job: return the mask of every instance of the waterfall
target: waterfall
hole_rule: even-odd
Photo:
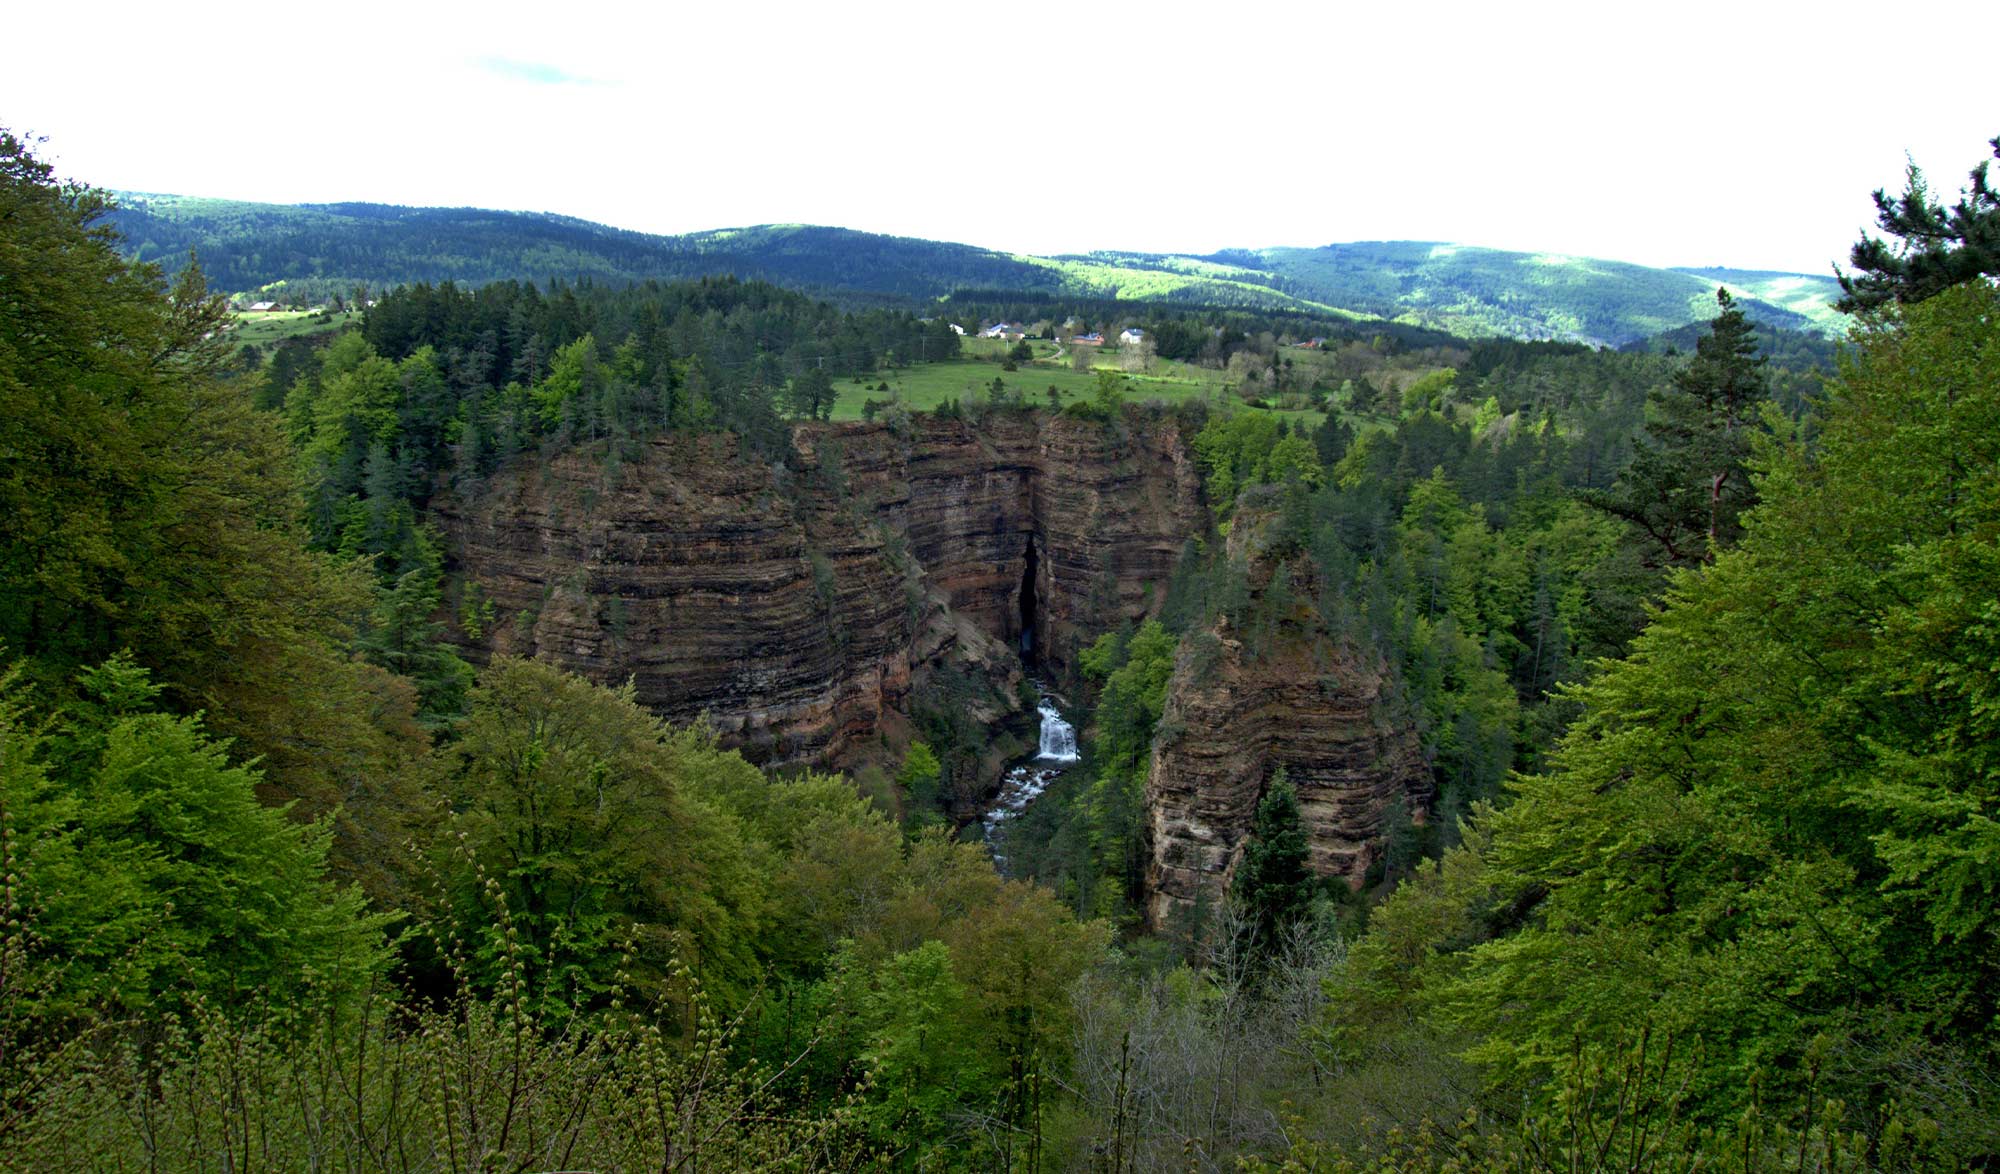
[[[1038,754],[1036,758],[1013,767],[1005,776],[1000,790],[981,819],[987,843],[997,866],[1004,873],[1008,864],[1002,848],[1005,824],[1019,815],[1059,777],[1067,766],[1079,760],[1075,730],[1062,716],[1054,701],[1045,693],[1037,706],[1041,721]]]
[[[1044,697],[1037,708],[1041,718],[1039,746],[1039,755],[1041,759],[1071,764],[1079,759],[1074,728],[1064,720],[1052,701]]]

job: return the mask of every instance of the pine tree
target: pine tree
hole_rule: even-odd
[[[1692,566],[1711,562],[1717,549],[1734,544],[1741,532],[1739,517],[1756,500],[1746,464],[1768,387],[1752,326],[1725,289],[1717,289],[1720,312],[1690,363],[1674,376],[1671,387],[1650,396],[1651,416],[1644,429],[1651,443],[1641,447],[1611,490],[1583,494],[1585,502],[1629,522],[1643,535],[1646,562],[1658,566]]]
[[[1983,161],[1970,172],[1970,185],[1950,210],[1932,200],[1921,170],[1910,164],[1904,195],[1893,200],[1881,188],[1873,193],[1880,228],[1898,243],[1864,234],[1849,256],[1858,276],[1836,271],[1844,292],[1836,308],[1851,313],[1877,309],[1891,302],[1913,303],[1980,276],[2000,275],[2000,195],[1988,182],[1988,163]],[[2000,136],[1990,141],[1996,158],[2000,158]]]

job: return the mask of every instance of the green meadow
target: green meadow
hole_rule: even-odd
[[[963,359],[882,370],[835,382],[838,395],[832,416],[837,420],[861,419],[866,401],[899,403],[910,411],[931,411],[953,399],[971,404],[987,400],[996,379],[1001,381],[1004,395],[1016,394],[1033,403],[1047,405],[1052,387],[1060,405],[1095,394],[1098,370],[1075,371],[1067,360],[1038,359],[1009,372],[991,360]],[[1176,364],[1159,363],[1157,373],[1126,373],[1126,399],[1136,402],[1154,400],[1173,402],[1208,397],[1219,402],[1226,394],[1219,372],[1202,372]],[[1105,356],[1100,368],[1117,371],[1113,356]],[[1036,343],[1038,354],[1047,353],[1050,344]]]
[[[1123,372],[1114,352],[1107,352],[1090,371],[1075,371],[1067,359],[1041,357],[1010,372],[991,360],[961,359],[878,371],[835,382],[837,397],[832,416],[833,420],[862,420],[867,401],[899,404],[909,411],[932,411],[953,399],[969,405],[987,401],[997,378],[1004,393],[1044,407],[1051,403],[1050,388],[1055,390],[1055,404],[1063,405],[1095,395],[1100,370],[1123,374],[1128,403],[1206,401],[1215,407],[1230,405],[1242,410],[1269,411],[1278,416],[1315,427],[1327,414],[1314,409],[1282,410],[1251,407],[1239,400],[1225,383],[1221,372],[1156,359],[1152,372]],[[1034,342],[1039,357],[1053,353],[1053,344]]]
[[[356,317],[352,311],[277,311],[253,313],[234,313],[229,338],[239,346],[257,345],[268,346],[288,338],[327,333],[339,330]]]

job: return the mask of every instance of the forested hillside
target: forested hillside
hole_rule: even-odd
[[[1831,276],[1758,274],[1764,279],[1789,279],[1792,288],[1781,288],[1781,281],[1740,282],[1733,271],[1662,270],[1601,259],[1525,253],[1431,242],[1373,242],[1331,245],[1316,249],[1276,248],[1218,254],[1215,258],[1266,270],[1279,288],[1315,299],[1464,334],[1575,340],[1615,346],[1701,318],[1718,282],[1727,284],[1759,323],[1796,330],[1839,330],[1841,317],[1827,306],[1839,290]]]
[[[176,267],[195,249],[212,285],[223,291],[253,291],[282,282],[284,294],[316,300],[349,294],[356,284],[379,290],[406,283],[460,282],[472,287],[500,280],[593,279],[615,283],[726,274],[814,289],[929,299],[963,287],[1024,288],[1033,286],[1035,271],[1003,255],[972,247],[808,226],[768,226],[667,237],[632,232],[555,214],[390,206],[358,203],[295,206],[125,192],[112,219],[132,256]]]
[[[422,281],[374,292],[353,323],[272,347],[237,345],[198,268],[167,274],[121,255],[108,204],[0,131],[0,1062],[0,1166],[8,1169],[1951,1170],[2000,1167],[2000,616],[2000,206],[1981,171],[1949,210],[1913,182],[1856,250],[1841,304],[1857,321],[1835,360],[1704,285],[1698,326],[1628,352],[1350,321],[1293,305],[1170,306],[988,284],[959,304],[1013,310],[1054,338],[967,342],[943,318],[739,280]],[[846,671],[867,639],[907,641],[864,723],[827,703],[852,758],[759,769],[713,718],[677,724],[642,705],[639,677],[692,632],[629,628],[639,603],[742,619],[776,583],[774,613]],[[1054,695],[1079,726],[1079,755],[989,846],[975,818],[1027,712]],[[490,508],[488,558],[536,556],[552,533],[590,534],[615,501],[627,525],[500,609],[463,562],[467,512]],[[782,653],[782,626],[704,633],[745,663]],[[494,633],[538,630],[539,612],[562,613],[538,659],[511,655]],[[940,372],[948,391],[919,406],[890,385]],[[668,550],[681,577],[611,576]],[[702,510],[713,524],[675,554],[675,527]],[[963,547],[934,580],[922,552]],[[863,594],[878,631],[845,625]],[[1131,325],[1127,347],[1077,341]],[[1043,647],[1058,613],[1076,646]]]
[[[1829,307],[1839,288],[1828,276],[1654,269],[1617,262],[1420,242],[1380,242],[1228,251],[1205,257],[1117,252],[1045,258],[953,244],[803,225],[771,225],[657,237],[551,214],[347,204],[284,206],[126,192],[113,218],[131,255],[175,268],[194,249],[215,288],[306,305],[405,283],[672,279],[725,274],[803,289],[845,301],[892,299],[904,305],[929,302],[959,291],[1233,307],[1338,320],[1380,319],[1462,335],[1571,340],[1617,346],[1695,322],[1719,283],[1727,284],[1762,325],[1820,333],[1840,330],[1843,317]]]

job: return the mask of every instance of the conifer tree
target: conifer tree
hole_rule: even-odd
[[[1283,766],[1279,768],[1258,807],[1249,844],[1239,865],[1234,894],[1254,926],[1258,942],[1268,942],[1307,913],[1318,882],[1310,871],[1307,837],[1295,789],[1289,781]]]
[[[1844,292],[1836,308],[1851,313],[1877,309],[1891,302],[1910,303],[1921,301],[1949,287],[1978,277],[2000,274],[2000,194],[1988,183],[1988,162],[1982,161],[1970,173],[1970,183],[1959,202],[1948,210],[1932,199],[1922,173],[1913,163],[1908,167],[1905,193],[1893,200],[1881,188],[1873,193],[1880,228],[1898,243],[1864,234],[1849,256],[1857,275],[1836,271]],[[2000,159],[2000,136],[1990,142]]]
[[[1650,418],[1644,429],[1651,443],[1642,447],[1611,490],[1584,494],[1583,501],[1629,522],[1643,537],[1645,561],[1656,566],[1692,566],[1711,562],[1717,549],[1734,544],[1741,532],[1739,518],[1756,499],[1746,464],[1768,388],[1752,326],[1725,289],[1717,289],[1719,313],[1689,364],[1676,374],[1669,389],[1652,395]]]

